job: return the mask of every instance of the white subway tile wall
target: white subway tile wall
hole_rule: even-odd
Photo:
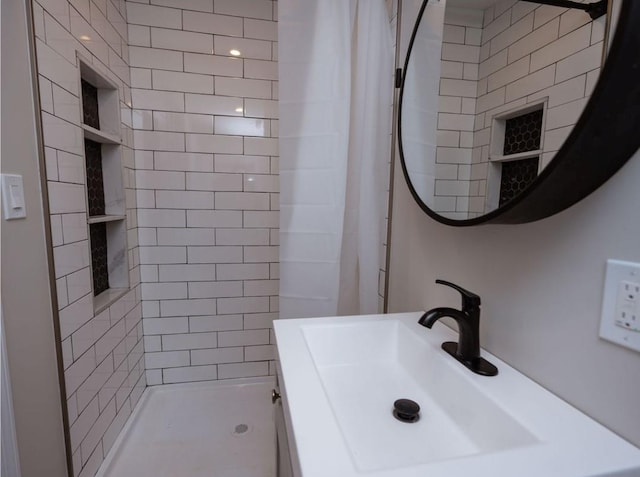
[[[435,181],[436,211],[445,213],[452,218],[467,218],[470,181],[470,165],[472,161],[473,135],[474,128],[482,30],[482,15],[478,12],[459,11],[454,9],[446,10],[443,36],[436,156],[437,177]]]
[[[546,166],[561,146],[586,105],[591,91],[586,85],[588,76],[598,76],[601,66],[603,47],[603,32],[607,17],[602,17],[592,22],[586,14],[581,11],[543,5],[535,7],[524,2],[503,2],[485,11],[484,20],[487,29],[491,28],[497,34],[491,38],[483,36],[482,47],[489,50],[489,56],[481,62],[478,89],[478,104],[475,124],[473,166],[477,174],[489,167],[489,155],[493,118],[500,113],[542,101],[547,101],[543,137],[541,167]],[[470,198],[469,218],[484,212],[487,183],[486,176],[471,181],[476,196]]]
[[[267,375],[275,372],[272,321],[278,314],[279,177],[278,165],[277,2],[266,0],[33,0],[36,44],[59,315],[75,476],[93,476],[131,413],[146,385]],[[81,122],[80,89],[76,52],[118,86],[121,105],[122,159],[126,206],[130,290],[107,308],[95,314],[92,296]],[[383,311],[385,265],[379,270],[379,310]],[[395,33],[397,0],[388,0],[390,20]],[[465,80],[477,74],[472,67],[463,76]],[[380,250],[386,256],[386,239]]]
[[[141,290],[147,384],[175,383],[273,374],[273,345],[269,331],[278,311],[278,194],[279,190],[277,138],[277,3],[269,0],[153,0],[144,2],[127,1],[132,79],[132,100],[135,125],[135,159],[142,286]]]
[[[54,260],[71,442],[75,476],[90,476],[94,475],[146,386],[144,370],[142,314],[138,249],[135,183],[128,40],[125,3],[120,0],[85,1],[49,0],[33,0],[37,63],[42,102],[42,115],[54,253]],[[120,99],[123,173],[126,202],[130,291],[105,309],[95,315],[92,293],[88,234],[80,100],[80,80],[76,52],[117,85]],[[145,79],[138,74],[137,81]]]
[[[505,0],[484,11],[480,19],[473,15],[448,12],[445,22],[439,112],[437,160],[442,184],[437,184],[437,211],[446,212],[448,217],[464,219],[481,215],[485,210],[488,171],[490,167],[490,143],[494,117],[499,114],[546,100],[547,109],[543,135],[542,167],[548,164],[560,147],[583,110],[601,66],[605,17],[593,21],[582,11],[510,0]],[[476,89],[475,95],[470,92],[472,83]]]

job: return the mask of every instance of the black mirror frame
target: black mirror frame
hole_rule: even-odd
[[[480,217],[462,220],[454,220],[440,215],[428,207],[416,193],[407,171],[402,145],[402,105],[406,72],[417,30],[429,0],[424,0],[418,15],[409,44],[404,66],[399,97],[397,124],[398,142],[401,163],[405,179],[412,195],[422,210],[438,222],[452,226],[468,226],[484,224],[517,224],[537,221],[565,210],[593,192],[612,176],[633,156],[640,146],[640,27],[640,0],[623,0],[615,33],[606,61],[591,97],[573,130],[554,158],[527,189],[508,203]]]

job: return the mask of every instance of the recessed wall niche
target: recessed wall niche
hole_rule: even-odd
[[[543,167],[540,159],[543,149],[546,100],[503,113],[493,117],[492,126],[492,134],[490,146],[490,165],[487,186],[487,199],[486,210],[491,210],[503,205],[518,195],[533,182]]]
[[[86,194],[90,242],[92,281],[94,300],[94,308],[96,312],[105,308],[129,289],[127,256],[125,203],[121,159],[121,144],[118,87],[88,63],[79,58],[82,117],[83,123],[86,183]]]

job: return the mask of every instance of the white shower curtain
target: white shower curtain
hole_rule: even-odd
[[[372,313],[378,311],[378,271],[381,265],[381,249],[385,234],[384,225],[390,145],[393,61],[390,24],[384,0],[280,0],[278,4],[280,139],[280,318],[287,318]]]

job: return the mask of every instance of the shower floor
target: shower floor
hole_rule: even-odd
[[[250,378],[235,380],[147,387],[135,411],[103,463],[96,477],[275,477],[275,443],[274,410],[270,399],[275,380],[268,378]]]

